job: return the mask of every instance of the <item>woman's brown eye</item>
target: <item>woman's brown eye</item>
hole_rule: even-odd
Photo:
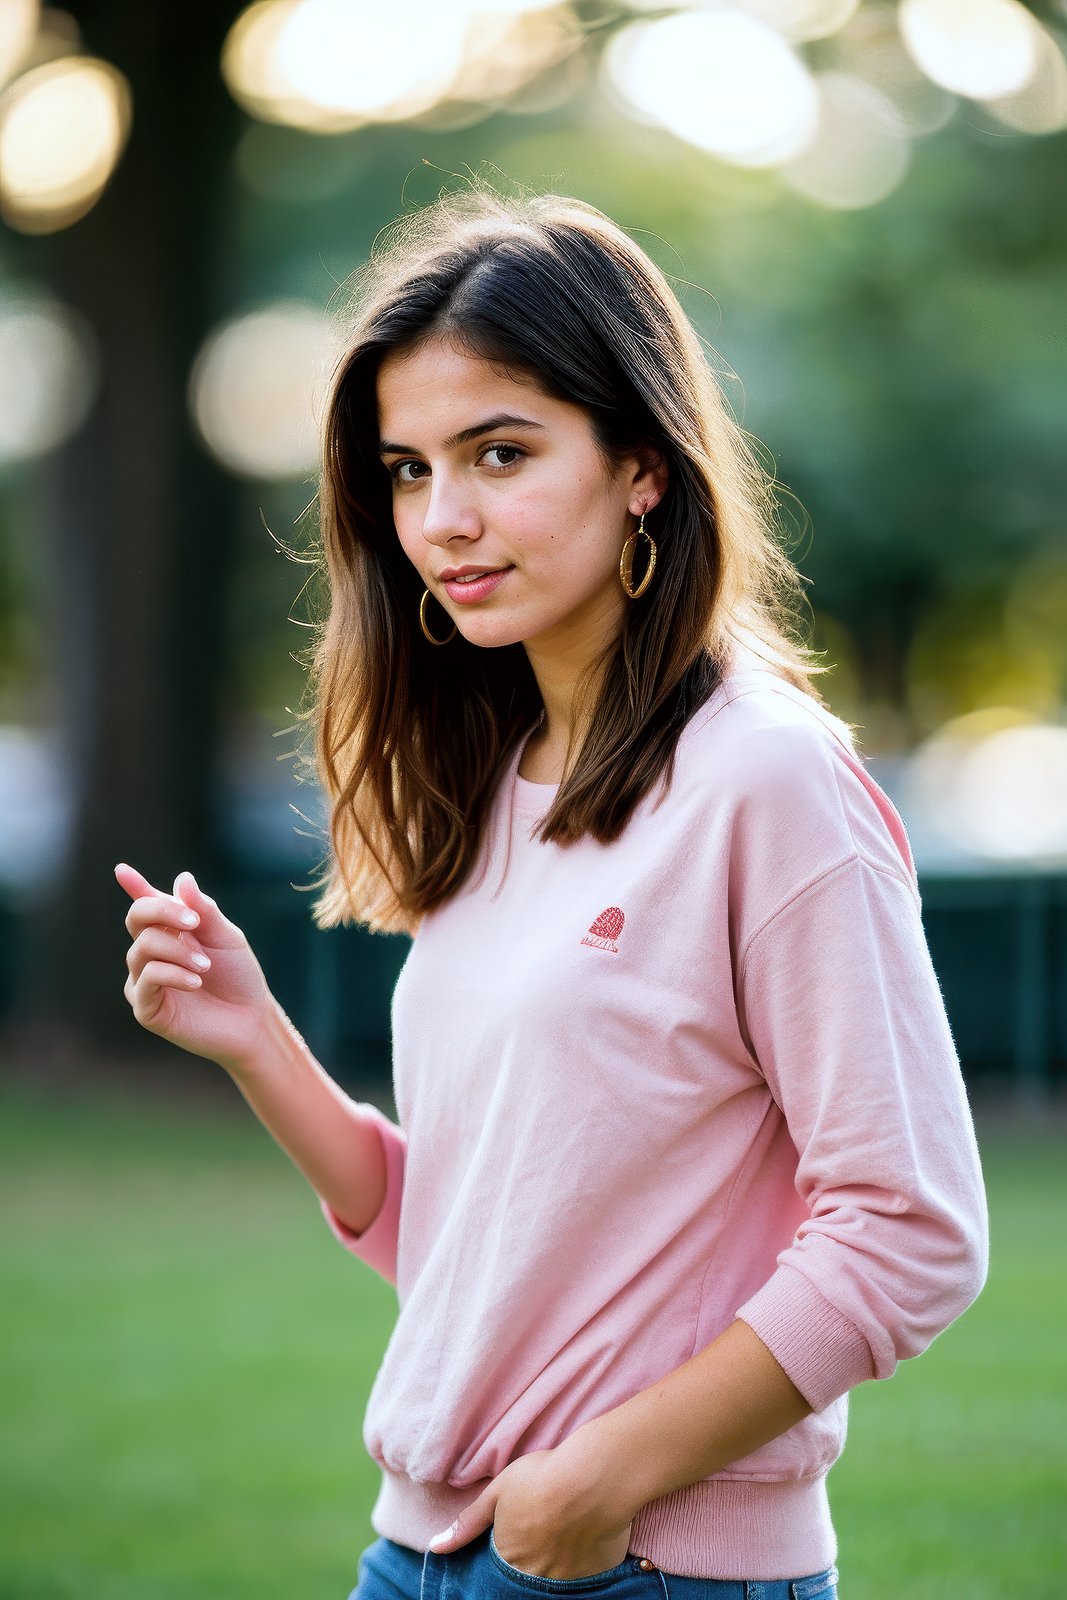
[[[506,467],[511,465],[525,453],[517,447],[507,445],[489,446],[485,452],[485,457],[492,455],[504,455],[511,459],[498,461],[496,465],[500,467]]]

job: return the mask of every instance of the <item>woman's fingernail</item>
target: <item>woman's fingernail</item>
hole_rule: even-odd
[[[190,910],[183,912],[180,919],[185,926],[192,927],[196,926],[199,920],[198,915],[194,912]]]
[[[450,1527],[443,1532],[436,1534],[430,1541],[431,1547],[447,1542],[451,1539],[457,1529],[457,1524],[453,1523]]]

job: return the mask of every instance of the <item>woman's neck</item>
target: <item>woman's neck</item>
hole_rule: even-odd
[[[567,753],[565,747],[549,742],[544,721],[536,728],[526,741],[518,770],[519,776],[533,783],[558,785],[562,782]]]

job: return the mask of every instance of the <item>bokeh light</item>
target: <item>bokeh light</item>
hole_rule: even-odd
[[[1019,91],[1032,78],[1038,67],[1040,28],[1029,11],[1016,0],[901,0],[899,11],[900,30],[906,46],[927,76],[946,88],[971,98],[987,99]]]
[[[117,164],[129,132],[131,98],[126,78],[106,61],[85,57],[67,57],[46,63],[23,74],[0,96],[0,209],[7,223],[24,233],[48,233],[74,223],[96,203]]]
[[[886,0],[867,0],[834,41],[834,56],[837,70],[862,79],[889,97],[901,115],[909,136],[922,137],[935,133],[948,124],[959,106],[958,97],[930,79],[920,68],[901,38],[896,5]]]
[[[571,79],[559,68],[579,50],[584,38],[572,14],[565,8],[516,10],[502,7],[473,18],[467,31],[462,60],[448,87],[448,98],[477,104],[487,109],[511,103],[537,75],[546,74],[543,92],[538,95],[537,109],[547,109],[571,91]],[[523,105],[524,110],[532,109],[528,98]]]
[[[194,364],[189,387],[190,407],[200,435],[213,455],[229,470],[241,476],[269,481],[303,476],[317,465],[320,407],[335,354],[335,332],[324,313],[301,301],[281,301],[236,318],[216,329],[205,342]]]
[[[945,838],[991,860],[1056,864],[1067,860],[1067,726],[1036,722],[1013,707],[994,706],[951,721],[917,749],[908,766],[908,789]]]
[[[1006,858],[1067,857],[1067,727],[1036,725],[1003,730],[980,742],[962,761],[959,780],[965,822],[978,848],[988,855]]]
[[[649,22],[640,21],[620,31],[605,54],[605,69],[626,104],[642,118],[661,125],[689,143],[741,166],[769,166],[788,159],[807,145],[817,127],[818,97],[810,72],[778,32],[760,20],[730,7],[712,11],[681,14]]]
[[[488,15],[504,15],[513,17],[526,16],[535,13],[559,9],[559,0],[473,0],[473,4],[468,5],[467,9],[477,16]]]
[[[38,24],[39,0],[4,0],[0,7],[0,86],[18,69],[34,38]]]
[[[1005,125],[1027,134],[1042,135],[1058,132],[1067,127],[1067,61],[1062,40],[1042,28],[1039,32],[1037,66],[1031,79],[1020,89],[1010,94],[993,98],[986,102],[987,108]]]
[[[284,24],[275,48],[282,73],[303,101],[338,119],[372,117],[401,119],[418,113],[442,97],[461,62],[466,19],[461,8],[434,0],[390,0],[385,26],[379,0],[303,0]]]
[[[87,324],[77,313],[35,290],[0,295],[0,465],[39,458],[63,444],[81,425],[92,407],[99,385],[99,362],[96,342]]]
[[[849,22],[859,8],[860,0],[734,0],[738,8],[765,21],[793,41],[804,42],[826,37],[835,33]]]
[[[370,121],[398,121],[420,117],[450,99],[498,102],[573,53],[582,39],[568,7],[546,5],[543,0],[489,0],[441,5],[435,0],[392,0],[387,16],[375,0],[258,0],[239,14],[224,42],[221,71],[234,97],[253,116],[319,133],[351,131]]]
[[[832,209],[853,209],[873,205],[886,197],[901,181],[908,167],[909,144],[902,116],[892,100],[868,82],[845,74],[827,73],[818,77],[819,119],[815,134],[805,150],[781,167],[782,177],[796,191]]]
[[[340,131],[361,125],[361,118],[338,119],[325,114],[299,94],[286,74],[278,48],[284,28],[299,8],[301,0],[257,0],[237,16],[225,39],[221,59],[221,72],[233,97],[251,116],[264,120],[320,132]]]

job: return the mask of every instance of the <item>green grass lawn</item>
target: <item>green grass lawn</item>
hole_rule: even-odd
[[[374,1536],[368,1519],[378,1480],[361,1440],[363,1408],[395,1314],[394,1292],[331,1239],[310,1190],[234,1092],[219,1108],[108,1090],[49,1100],[9,1089],[0,1096],[0,1192],[5,1220],[0,1273],[4,1336],[0,1466],[0,1597],[16,1600],[344,1600],[354,1584],[359,1553]],[[842,1600],[1050,1600],[1067,1592],[1067,1293],[1063,1268],[1067,1210],[1063,1130],[1000,1129],[979,1118],[993,1217],[993,1263],[987,1291],[966,1316],[888,1383],[867,1384],[853,1395],[849,1443],[829,1482],[841,1542]]]

